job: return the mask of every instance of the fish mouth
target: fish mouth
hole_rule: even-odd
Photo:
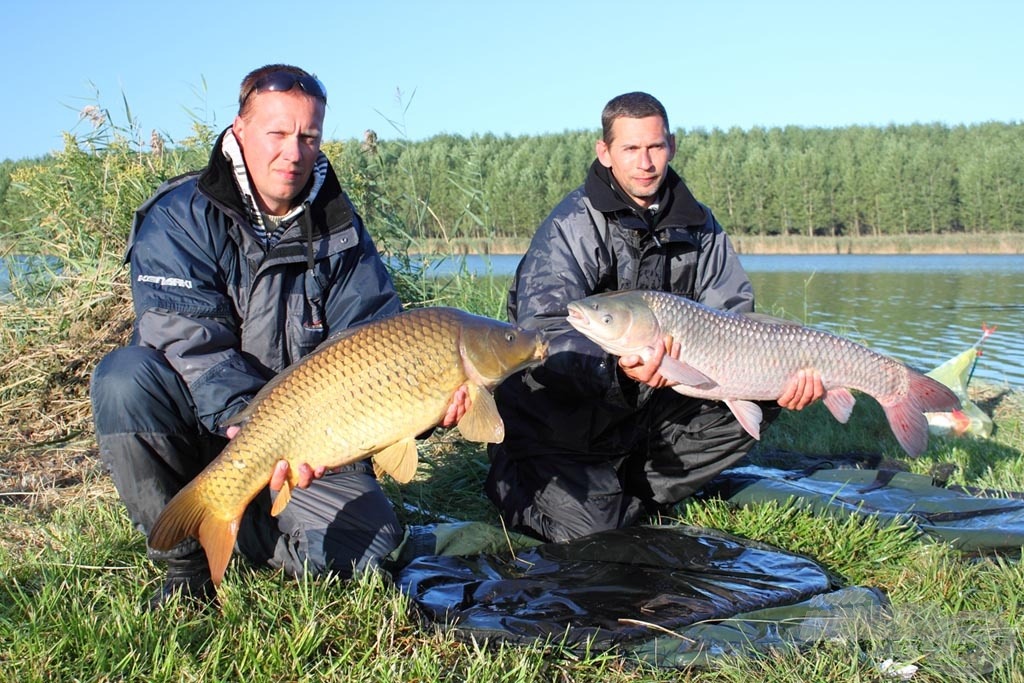
[[[572,303],[567,307],[568,315],[566,316],[568,321],[575,326],[588,324],[588,319],[581,310],[578,304]]]

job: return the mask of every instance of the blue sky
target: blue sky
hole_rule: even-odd
[[[234,117],[238,83],[247,71],[268,62],[291,62],[317,73],[328,87],[327,139],[353,139],[371,127],[383,138],[422,139],[438,133],[532,134],[598,128],[600,109],[610,97],[631,90],[648,90],[666,105],[674,128],[877,125],[934,122],[950,124],[1024,120],[1024,3],[1014,0],[852,1],[632,0],[628,2],[535,0],[334,1],[321,3],[113,0],[99,3],[35,0],[7,4],[1,46],[0,159],[38,156],[61,147],[61,131],[86,132],[77,111],[94,102],[110,110],[116,123],[125,123],[125,100],[146,136],[154,128],[177,140],[190,133],[190,111],[219,129]]]

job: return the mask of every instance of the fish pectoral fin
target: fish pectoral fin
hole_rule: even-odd
[[[418,454],[415,438],[406,438],[385,448],[373,456],[374,469],[376,473],[386,473],[400,483],[406,483],[412,479],[415,474],[418,463]]]
[[[504,438],[504,425],[497,408],[493,397],[488,391],[475,384],[468,384],[470,407],[458,423],[458,428],[462,436],[469,441],[484,443],[501,443]]]
[[[212,581],[215,587],[219,587],[232,554],[240,523],[242,512],[236,516],[228,519],[207,515],[200,524],[199,531],[199,540],[206,553]]]
[[[680,361],[666,355],[659,368],[659,372],[664,378],[681,385],[704,390],[711,389],[718,386],[717,382],[695,368]]]
[[[288,480],[285,480],[280,490],[276,495],[273,502],[271,510],[271,516],[278,517],[291,500],[293,490],[291,484]]]
[[[746,400],[730,399],[724,401],[735,416],[742,427],[756,440],[760,440],[760,424],[763,418],[763,413],[760,407],[756,403]]]
[[[850,391],[844,387],[837,387],[828,390],[822,401],[837,421],[843,424],[847,423],[854,407],[856,400]]]

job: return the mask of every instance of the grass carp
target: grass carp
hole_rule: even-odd
[[[621,356],[635,354],[648,359],[656,345],[669,335],[681,348],[678,361],[666,354],[658,370],[664,378],[679,383],[671,387],[683,395],[724,401],[747,432],[759,439],[762,410],[753,400],[777,400],[790,380],[801,369],[817,369],[827,393],[822,402],[841,424],[848,420],[855,402],[850,388],[867,394],[878,400],[901,447],[913,457],[927,448],[928,425],[924,412],[957,410],[961,402],[949,388],[897,361],[844,338],[787,321],[754,314],[740,314],[716,310],[674,294],[655,291],[622,291],[594,295],[569,304],[568,322],[607,352]]]
[[[243,427],[216,458],[168,503],[149,533],[148,543],[153,549],[168,550],[189,536],[197,538],[205,550],[215,586],[220,583],[234,547],[240,521],[249,502],[268,484],[276,461],[286,458],[292,466],[288,480],[275,499],[271,514],[278,515],[288,503],[298,480],[298,465],[337,467],[372,456],[376,470],[386,472],[403,484],[413,478],[418,460],[415,438],[441,422],[456,390],[466,385],[471,406],[457,426],[464,439],[482,442],[502,442],[505,431],[490,391],[508,375],[543,360],[547,346],[536,333],[517,329],[506,323],[451,308],[416,308],[342,332],[270,381],[234,421]]]

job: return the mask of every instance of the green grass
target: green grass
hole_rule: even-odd
[[[734,509],[721,502],[690,503],[676,517],[660,520],[716,528],[812,556],[853,583],[885,588],[895,604],[891,620],[850,638],[829,641],[807,651],[720,661],[710,669],[679,672],[654,669],[606,654],[581,655],[553,648],[473,645],[418,623],[404,597],[380,574],[367,574],[348,582],[327,578],[293,580],[271,570],[253,568],[236,557],[221,588],[223,609],[205,613],[177,603],[153,614],[139,608],[161,579],[160,569],[145,559],[143,539],[131,527],[106,479],[98,476],[35,508],[10,504],[2,510],[6,536],[0,551],[0,676],[19,681],[88,680],[187,681],[191,680],[488,681],[808,680],[823,681],[882,680],[874,667],[889,658],[923,667],[915,680],[1021,681],[1021,591],[1024,575],[1019,561],[1000,558],[970,559],[942,545],[922,542],[906,527],[880,525],[867,518],[822,519],[790,506],[771,504]],[[420,478],[407,492],[426,508],[452,493],[451,483],[475,485],[485,460],[475,445],[432,442],[435,477]],[[481,505],[479,488],[460,492],[468,500],[438,506],[451,515]],[[991,659],[1000,667],[981,678]]]

